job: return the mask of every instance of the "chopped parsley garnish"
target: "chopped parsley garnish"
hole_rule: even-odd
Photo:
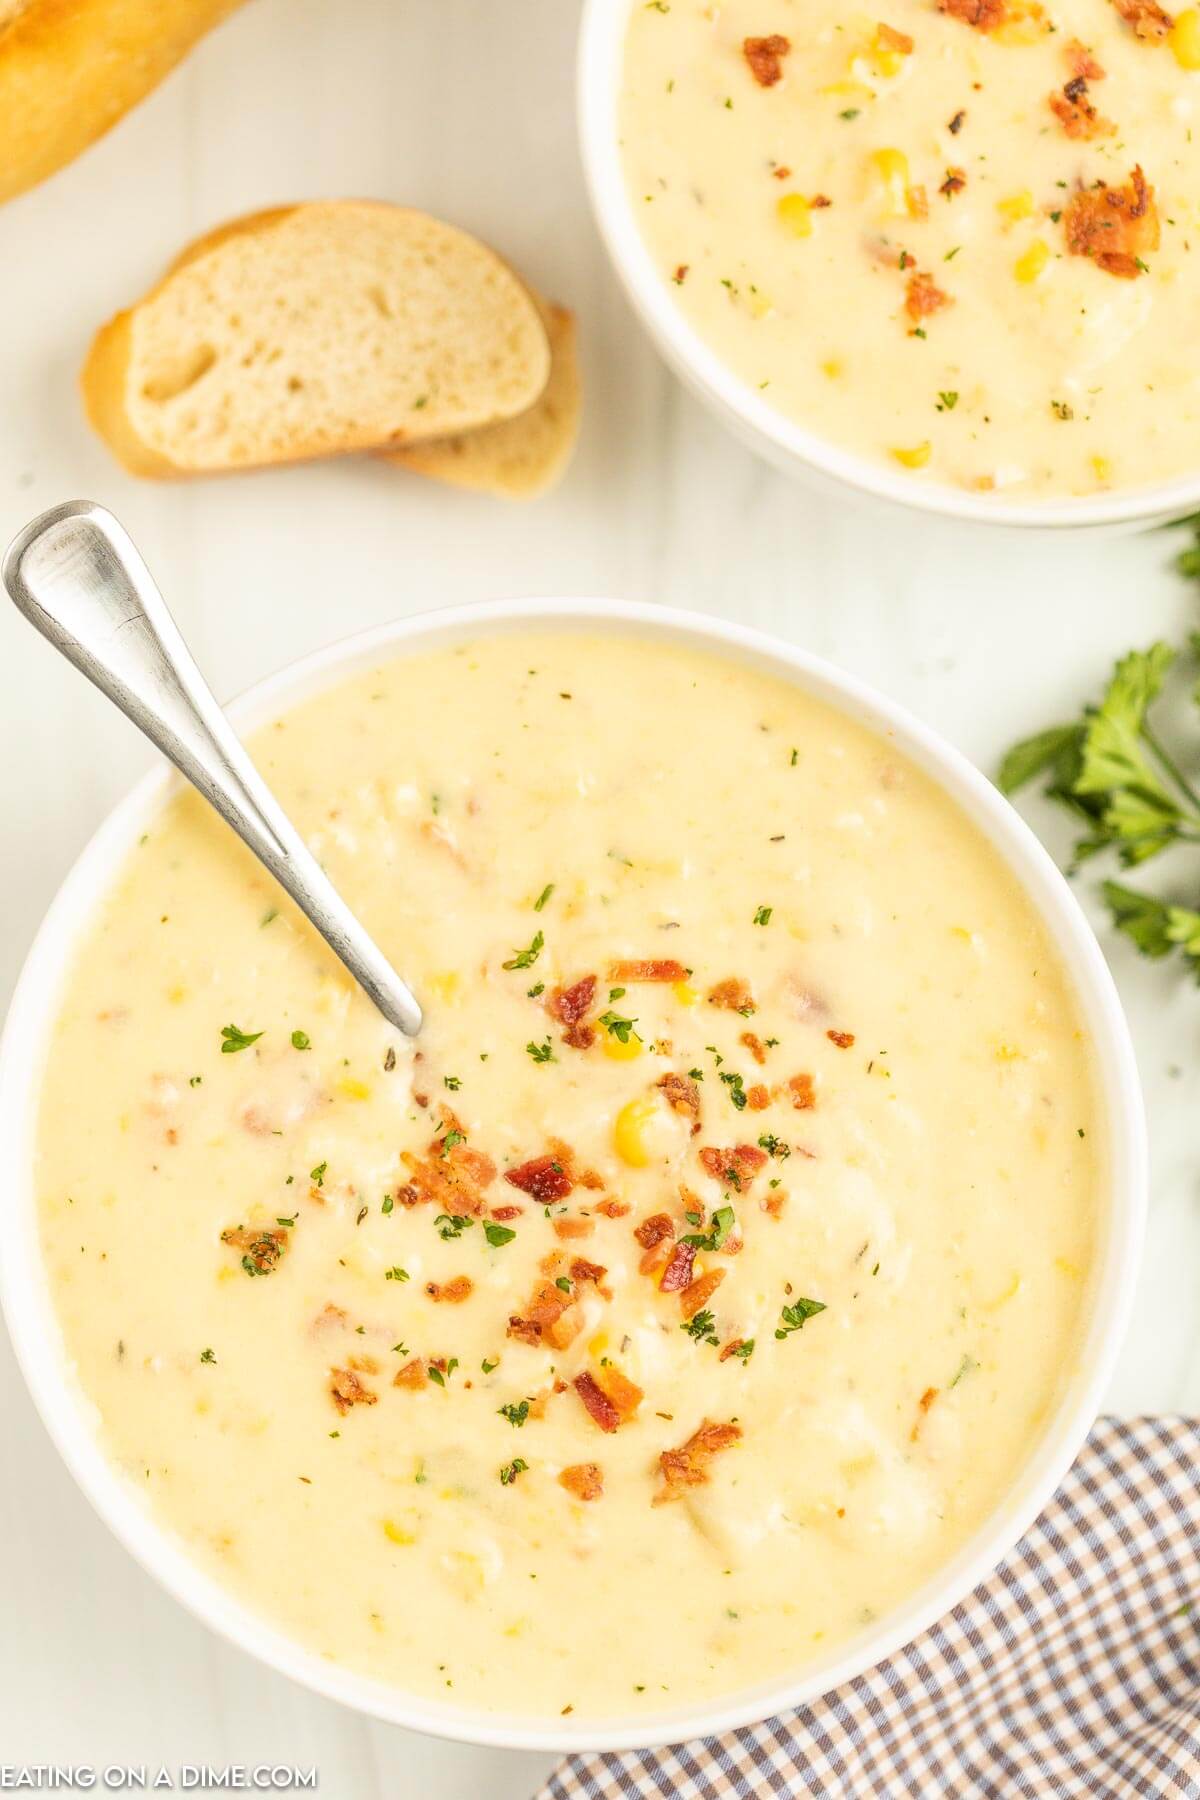
[[[406,1282],[410,1279],[409,1273],[403,1268],[396,1264],[385,1271],[385,1279],[389,1281]]]
[[[394,1208],[394,1201],[393,1196],[389,1194],[385,1194],[381,1204],[381,1210],[384,1215],[390,1214]]]
[[[753,923],[758,926],[765,926],[769,924],[773,911],[773,907],[760,905],[754,914]]]
[[[513,1241],[517,1233],[512,1229],[502,1224],[489,1220],[484,1223],[484,1233],[488,1243],[495,1247],[501,1247]]]
[[[702,1309],[680,1327],[697,1343],[706,1343],[716,1346],[720,1343],[714,1329],[715,1320],[712,1311],[708,1309]]]
[[[324,1178],[328,1166],[327,1161],[322,1161],[310,1171],[310,1179],[313,1184],[319,1188],[323,1186]]]
[[[497,1409],[499,1416],[505,1417],[514,1428],[522,1427],[528,1418],[530,1409],[530,1402],[527,1398],[517,1402],[509,1403]]]
[[[260,1039],[264,1032],[244,1033],[234,1023],[221,1027],[221,1051],[225,1054],[237,1053],[249,1047]]]
[[[527,1471],[528,1465],[524,1458],[516,1457],[508,1464],[502,1467],[499,1472],[499,1477],[501,1484],[506,1486],[511,1485],[515,1482],[519,1474]]]
[[[295,1226],[297,1214],[290,1217],[277,1216],[276,1222],[279,1226],[291,1228]]]
[[[762,1133],[758,1140],[758,1146],[763,1149],[774,1159],[783,1160],[791,1156],[791,1148],[787,1143],[771,1133]]]
[[[736,1223],[735,1213],[731,1206],[725,1205],[714,1211],[708,1232],[703,1234],[693,1234],[685,1236],[681,1241],[700,1250],[716,1252],[722,1249]]]
[[[622,1044],[628,1044],[632,1032],[637,1020],[619,1015],[610,1010],[600,1015],[599,1023]]]
[[[781,1322],[775,1331],[775,1339],[783,1339],[792,1333],[802,1329],[807,1320],[826,1309],[825,1303],[806,1298],[801,1298],[793,1303],[782,1307]]]
[[[735,1358],[747,1362],[755,1350],[755,1339],[744,1340],[729,1351],[730,1358]]]
[[[458,1358],[452,1356],[446,1364],[445,1371],[433,1364],[429,1364],[428,1371],[429,1379],[439,1386],[445,1387],[448,1379],[458,1366]]]
[[[958,391],[949,390],[938,393],[937,411],[953,411],[958,402],[959,396]]]
[[[541,912],[550,899],[555,889],[555,883],[548,883],[544,888],[535,902],[534,907],[535,912]]]
[[[554,1054],[550,1039],[547,1037],[540,1046],[531,1040],[526,1046],[526,1051],[535,1063],[542,1064],[557,1060]]]
[[[214,1350],[210,1347],[203,1350],[200,1354],[199,1362],[209,1364],[215,1364],[217,1360]]]
[[[499,1358],[490,1360],[487,1358],[483,1358],[481,1364],[482,1372],[486,1374],[492,1372],[499,1364]]]
[[[434,1222],[440,1237],[447,1241],[459,1238],[462,1234],[463,1230],[474,1225],[474,1219],[468,1215],[451,1215],[442,1213],[437,1215]]]
[[[527,997],[532,998],[538,998],[545,990],[545,982],[539,982],[527,990]]]
[[[558,1276],[555,1281],[555,1285],[564,1292],[570,1293],[572,1284],[569,1278],[565,1276]]]
[[[747,1097],[744,1090],[744,1079],[741,1075],[734,1072],[721,1072],[719,1078],[729,1089],[729,1096],[735,1108],[740,1111],[745,1109],[747,1102]]]
[[[461,1087],[461,1078],[454,1075],[448,1075],[443,1078],[443,1085],[450,1091],[458,1091]]]
[[[527,949],[514,953],[513,957],[502,964],[503,969],[507,971],[522,970],[531,967],[537,959],[544,947],[544,934],[538,929]]]
[[[948,1385],[951,1389],[957,1386],[965,1377],[978,1369],[980,1365],[970,1354],[964,1354],[958,1369]]]
[[[294,1048],[300,1051],[311,1049],[311,1042],[307,1033],[298,1029],[291,1032],[291,1043]]]

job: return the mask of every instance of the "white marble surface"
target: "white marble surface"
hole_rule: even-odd
[[[973,539],[929,524],[877,519],[811,499],[734,444],[676,387],[643,341],[606,268],[585,205],[572,128],[573,0],[254,0],[142,109],[74,167],[0,212],[0,537],[44,505],[82,494],[111,504],[141,543],[218,693],[227,696],[302,651],[399,612],[502,594],[612,593],[735,615],[808,645],[890,690],[990,769],[1006,741],[1074,706],[1126,646],[1200,622],[1198,598],[1168,572],[1168,537],[1032,544]],[[281,199],[367,194],[422,204],[490,238],[542,287],[580,310],[590,392],[582,448],[565,487],[531,509],[509,509],[362,463],[179,487],[140,485],[120,473],[83,424],[74,377],[91,330],[118,305],[138,294],[181,243],[223,218]],[[0,1344],[0,1761],[316,1761],[325,1800],[513,1800],[530,1792],[549,1759],[451,1747],[363,1721],[292,1687],[213,1639],[136,1569],[89,1511],[49,1447],[4,1343]],[[59,878],[105,811],[149,760],[145,746],[13,616],[0,616],[1,1000]],[[1110,1398],[1117,1410],[1200,1408],[1200,1147],[1187,1125],[1200,1093],[1200,996],[1106,940],[1135,1027],[1155,1146],[1153,1216],[1135,1323]]]

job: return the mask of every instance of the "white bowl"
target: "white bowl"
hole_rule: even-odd
[[[955,520],[1019,528],[1143,528],[1176,520],[1200,508],[1200,458],[1195,473],[1151,486],[1123,489],[1091,497],[1009,501],[907,476],[848,451],[777,411],[722,361],[676,305],[638,226],[622,164],[618,116],[627,21],[634,7],[645,0],[585,0],[579,47],[577,107],[584,170],[600,232],[624,288],[667,362],[741,440],[779,467],[826,494],[863,496]]]
[[[792,683],[882,735],[939,783],[995,847],[1040,915],[1069,974],[1095,1051],[1109,1151],[1086,1326],[1063,1395],[1007,1498],[957,1556],[909,1600],[826,1655],[749,1690],[654,1712],[599,1720],[500,1716],[412,1695],[331,1663],[289,1639],[204,1573],[106,1458],[95,1435],[94,1413],[68,1365],[41,1258],[35,1202],[35,1145],[39,1091],[53,1025],[78,944],[132,849],[178,784],[167,768],[149,775],[103,824],[63,884],[28,955],[0,1046],[0,1135],[5,1165],[0,1190],[0,1297],[20,1364],[44,1422],[66,1463],[100,1515],[140,1563],[195,1614],[237,1645],[318,1692],[383,1720],[461,1740],[497,1746],[569,1750],[622,1748],[683,1740],[763,1718],[814,1699],[893,1653],[967,1595],[1013,1547],[1059,1485],[1095,1418],[1129,1315],[1146,1205],[1144,1123],[1132,1045],[1107,966],[1071,891],[1045,851],[998,791],[957,752],[908,715],[855,680],[802,651],[737,625],[644,605],[593,600],[536,600],[440,611],[379,628],[317,653],[257,686],[232,708],[239,729],[254,729],[309,695],[357,671],[401,653],[529,627],[642,635],[721,653]]]

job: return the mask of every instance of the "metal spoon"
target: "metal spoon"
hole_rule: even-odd
[[[412,1037],[421,1029],[422,1012],[415,998],[336,891],[257,772],[197,668],[141,556],[120,523],[105,509],[91,502],[69,502],[43,513],[18,533],[6,552],[0,573],[11,598],[28,621],[139,727],[211,804],[280,883],[388,1021]]]

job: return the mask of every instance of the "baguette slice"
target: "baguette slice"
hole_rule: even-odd
[[[431,440],[382,453],[387,461],[456,486],[511,499],[531,499],[548,490],[563,476],[577,440],[582,401],[575,317],[568,309],[543,301],[540,305],[551,348],[551,373],[544,392],[531,408],[517,416],[471,432]]]
[[[185,251],[150,293],[99,331],[81,374],[85,406],[93,426],[132,473],[162,477],[215,473],[388,447],[484,426],[528,410],[545,388],[551,367],[547,334],[533,299],[503,261],[469,235],[417,211],[375,202],[341,201],[272,209],[222,226]]]
[[[38,183],[80,154],[164,79],[201,36],[241,4],[243,0],[0,0],[0,203]]]

